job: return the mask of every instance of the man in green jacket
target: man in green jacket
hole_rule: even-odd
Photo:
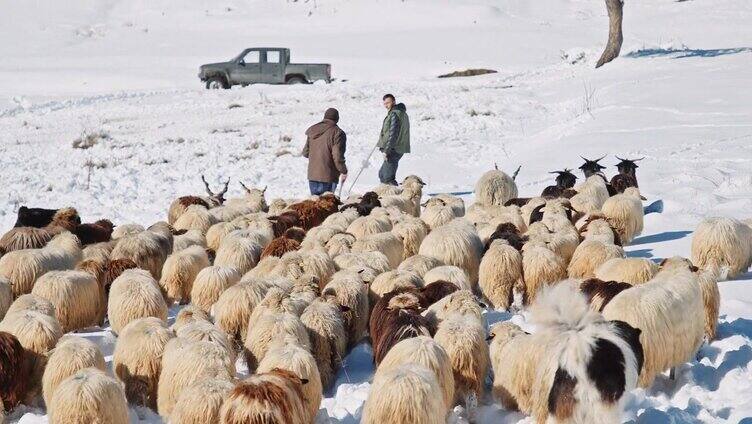
[[[403,155],[410,152],[410,127],[409,118],[406,112],[406,108],[403,103],[397,104],[395,97],[391,94],[386,94],[383,98],[384,106],[388,111],[383,123],[378,144],[377,145],[384,156],[384,161],[379,171],[379,180],[384,184],[397,185],[396,174],[399,162]]]

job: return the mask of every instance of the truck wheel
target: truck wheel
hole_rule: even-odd
[[[206,89],[228,89],[229,85],[225,82],[224,78],[217,76],[208,79],[206,83]]]
[[[304,78],[296,76],[295,76],[288,79],[287,82],[288,85],[301,84],[306,84],[307,82]]]

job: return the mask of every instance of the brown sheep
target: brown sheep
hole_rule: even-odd
[[[26,393],[28,384],[31,379],[31,363],[28,359],[25,350],[17,338],[12,334],[5,332],[0,332],[0,400],[5,411],[10,411],[23,400]]]
[[[289,206],[289,209],[298,213],[300,226],[306,231],[321,224],[328,216],[338,211],[338,206],[342,204],[336,196],[330,193],[322,194],[317,200],[306,200]]]
[[[382,297],[374,308],[371,316],[370,325],[372,343],[374,355],[374,362],[378,366],[392,347],[399,342],[405,339],[422,335],[432,337],[435,329],[427,319],[421,315],[420,300],[421,296],[413,290],[408,290],[391,292]]]
[[[266,246],[261,255],[261,259],[262,259],[268,256],[282,257],[287,252],[299,250],[306,233],[304,230],[298,227],[291,227],[284,232],[282,236],[277,237],[271,241],[269,245]]]
[[[303,399],[303,385],[308,382],[299,378],[293,373],[285,370],[274,369],[267,373],[253,375],[236,386],[225,401],[220,411],[220,424],[272,423],[279,424],[305,423],[305,405]]]
[[[84,247],[85,246],[91,244],[110,241],[114,230],[114,226],[112,222],[106,219],[96,221],[95,223],[87,223],[78,225],[73,232],[79,239]]]
[[[453,283],[441,280],[431,283],[420,289],[420,291],[423,297],[421,300],[421,305],[423,308],[427,308],[431,305],[437,302],[443,298],[461,289]]]

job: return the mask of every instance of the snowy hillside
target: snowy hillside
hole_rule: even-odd
[[[742,0],[625,0],[625,39],[620,58],[598,70],[593,69],[607,35],[607,16],[602,0],[226,0],[222,1],[110,0],[33,1],[4,3],[0,21],[0,223],[3,232],[14,224],[19,205],[49,207],[76,206],[87,223],[107,216],[117,224],[132,222],[148,224],[165,219],[169,203],[178,195],[203,193],[202,174],[214,185],[231,177],[230,196],[240,196],[241,185],[268,186],[267,198],[306,196],[305,159],[300,156],[305,128],[318,121],[327,107],[337,107],[348,138],[347,158],[352,178],[362,165],[368,166],[352,191],[360,193],[376,185],[380,157],[365,158],[375,144],[383,115],[380,96],[389,91],[406,103],[412,124],[413,152],[401,162],[399,175],[418,174],[428,183],[424,193],[470,191],[478,176],[495,166],[511,171],[523,165],[517,181],[522,196],[535,195],[553,180],[548,171],[579,167],[582,157],[606,156],[607,174],[615,173],[615,157],[645,157],[638,171],[641,191],[648,201],[664,200],[665,212],[646,216],[644,233],[626,249],[630,256],[659,259],[675,255],[689,256],[691,233],[703,217],[717,215],[748,218],[752,215],[752,3]],[[752,273],[720,284],[722,299],[718,340],[702,348],[696,360],[679,368],[676,382],[663,375],[650,390],[638,389],[629,395],[626,420],[641,423],[738,423],[752,414]],[[293,87],[260,85],[207,92],[196,76],[199,64],[230,59],[245,46],[290,46],[294,61],[331,62],[336,82]],[[358,423],[372,373],[370,348],[362,344],[349,355],[334,391],[325,398],[320,422]],[[502,410],[498,404],[487,404],[481,411],[482,422],[531,422],[523,416]],[[471,67],[495,68],[499,73],[474,78],[436,79],[437,74]],[[46,423],[42,409],[14,411],[11,423]],[[115,338],[107,331],[82,334],[97,341],[110,361]],[[154,413],[133,409],[132,422],[160,422]],[[74,148],[75,140],[88,136],[96,141],[89,149]],[[511,316],[489,311],[489,324]]]

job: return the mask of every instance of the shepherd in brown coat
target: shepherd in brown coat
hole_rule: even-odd
[[[328,108],[322,121],[312,126],[306,131],[307,141],[303,151],[303,156],[309,159],[308,170],[308,178],[311,195],[319,195],[328,191],[334,193],[338,182],[342,184],[346,180],[348,171],[345,163],[346,135],[337,125],[339,114],[335,108]]]

